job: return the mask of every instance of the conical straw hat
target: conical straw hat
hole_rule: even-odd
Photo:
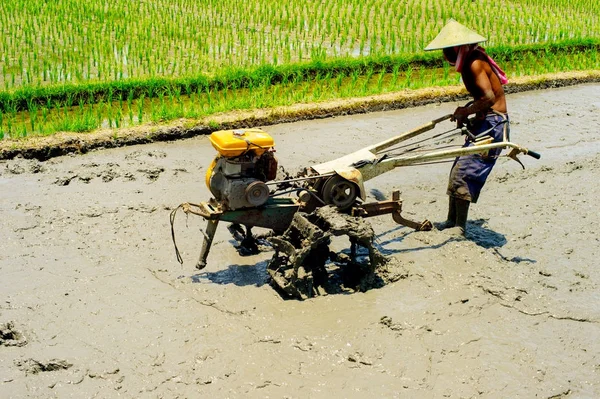
[[[435,50],[444,48],[476,43],[485,42],[487,39],[466,27],[453,19],[450,19],[435,38],[425,49],[425,51]]]

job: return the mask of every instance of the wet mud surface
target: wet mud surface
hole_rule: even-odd
[[[325,295],[303,301],[284,300],[269,284],[266,266],[273,252],[241,257],[224,223],[219,227],[205,270],[195,270],[205,223],[198,217],[179,215],[176,222],[177,242],[185,263],[177,263],[170,235],[169,212],[181,203],[208,200],[203,174],[215,153],[206,137],[90,152],[84,155],[58,157],[44,162],[22,159],[0,161],[0,207],[2,214],[0,264],[0,397],[394,397],[539,397],[600,397],[600,283],[599,260],[600,85],[589,84],[508,95],[513,141],[542,153],[542,159],[522,158],[527,170],[505,157],[498,162],[480,198],[470,211],[467,240],[443,231],[417,232],[394,223],[390,215],[370,219],[378,252],[397,261],[406,272],[405,277],[368,291]],[[262,127],[274,137],[279,161],[290,172],[344,155],[451,112],[458,102],[408,109]],[[404,217],[442,221],[447,211],[446,187],[449,164],[399,168],[366,183],[371,200],[389,197],[395,188],[402,191]],[[348,243],[332,240],[331,248],[344,251]]]

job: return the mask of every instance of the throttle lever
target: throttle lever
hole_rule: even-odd
[[[462,135],[466,135],[471,141],[475,142],[476,140],[476,139],[475,135],[471,132],[470,132],[468,128],[463,126],[461,129],[461,133]]]

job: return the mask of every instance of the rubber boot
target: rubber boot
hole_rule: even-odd
[[[464,236],[466,235],[466,226],[468,215],[469,208],[470,204],[470,201],[462,199],[457,198],[455,199],[456,209],[456,228],[460,229],[460,233]]]
[[[448,213],[447,220],[444,222],[440,222],[435,224],[436,229],[441,230],[451,228],[456,226],[456,214],[457,216],[456,207],[456,200],[454,196],[449,196],[449,200]]]

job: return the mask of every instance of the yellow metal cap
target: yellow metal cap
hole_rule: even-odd
[[[485,42],[487,39],[456,21],[454,19],[450,19],[435,38],[424,50],[427,51],[440,49],[457,46],[476,43]]]
[[[213,132],[210,136],[210,141],[213,146],[222,156],[229,157],[234,157],[239,156],[250,150],[254,151],[258,156],[274,146],[274,140],[269,134],[260,129],[237,129],[235,130],[225,130]]]

